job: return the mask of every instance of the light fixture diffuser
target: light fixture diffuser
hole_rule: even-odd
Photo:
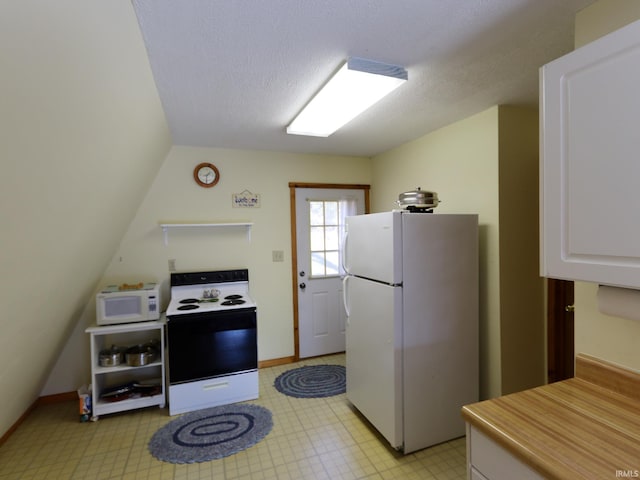
[[[311,100],[286,129],[288,134],[327,137],[394,90],[408,79],[407,71],[401,67],[353,57],[347,60],[326,84]]]

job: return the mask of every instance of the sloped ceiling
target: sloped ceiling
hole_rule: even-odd
[[[171,139],[131,3],[114,1],[63,0],[58,2],[0,2],[0,91],[0,216],[2,223],[0,258],[0,391],[4,393],[0,415],[0,436],[4,435],[38,397],[50,371],[78,321],[171,146]],[[69,372],[74,390],[88,380],[81,370]],[[85,364],[86,357],[75,356],[74,366]],[[81,348],[89,346],[82,329]]]
[[[260,1],[238,0],[132,0],[146,45],[154,76],[175,144],[180,145],[372,156],[497,104],[538,105],[538,67],[573,49],[574,14],[594,0],[276,0]],[[288,136],[284,128],[345,59],[350,55],[403,66],[409,71],[409,81],[377,105],[328,138]]]

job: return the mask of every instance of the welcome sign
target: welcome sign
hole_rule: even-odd
[[[260,194],[255,194],[247,190],[242,191],[244,192],[232,194],[232,206],[235,208],[260,208]]]

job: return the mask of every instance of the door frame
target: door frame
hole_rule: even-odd
[[[365,202],[364,209],[365,213],[370,213],[370,185],[366,184],[337,184],[319,183],[297,182],[289,182],[290,197],[291,237],[291,242],[292,258],[291,262],[293,310],[294,346],[294,361],[299,361],[299,328],[298,297],[297,246],[296,196],[296,189],[301,188],[330,189],[348,189],[363,190]]]
[[[574,281],[559,280],[548,278],[547,283],[547,382],[550,383],[574,377],[574,359],[575,355],[574,338],[574,314],[573,310],[574,298]]]

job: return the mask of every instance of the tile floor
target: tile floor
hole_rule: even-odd
[[[361,479],[374,480],[465,479],[465,439],[461,438],[405,456],[389,448],[378,435],[349,404],[344,395],[320,399],[298,399],[281,395],[273,386],[274,380],[281,373],[296,366],[330,363],[344,364],[344,355],[335,355],[260,370],[260,399],[252,402],[270,409],[273,415],[274,427],[267,437],[251,448],[226,458],[198,464],[178,465],[158,461],[148,453],[147,444],[154,432],[170,420],[167,409],[151,408],[104,416],[96,422],[79,423],[76,401],[39,406],[0,448],[0,479],[163,479],[190,480],[194,479],[229,480],[307,479],[346,480]]]

